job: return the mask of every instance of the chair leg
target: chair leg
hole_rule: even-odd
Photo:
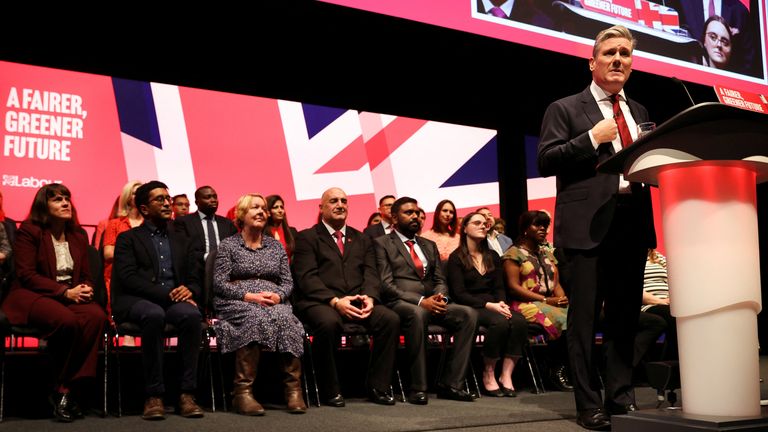
[[[477,379],[475,370],[473,364],[470,359],[469,365],[470,367],[471,376],[473,380],[475,393],[474,391],[473,397],[474,396],[477,398],[481,398],[482,396],[479,386],[479,384]],[[470,390],[468,385],[467,384],[467,389],[470,394],[472,394],[473,392]]]
[[[524,350],[525,355],[531,377],[534,387],[534,394],[540,394],[544,393],[543,381],[539,372],[538,364],[537,363],[532,349],[530,345],[525,345]]]
[[[5,362],[6,358],[5,337],[2,337],[2,347],[0,347],[0,410],[0,422],[2,422],[4,417],[4,407],[5,373]]]
[[[218,369],[221,392],[222,402],[222,408],[224,412],[228,411],[226,401],[227,398],[225,385],[223,375],[223,368],[221,358],[221,353],[217,350],[219,354],[219,365]]]
[[[311,372],[315,396],[316,406],[320,408],[320,401],[319,390],[312,352],[312,344],[309,335],[305,335],[305,357],[308,357],[310,370]],[[303,374],[304,388],[308,406],[311,402],[309,391],[308,377],[307,377],[306,370]],[[302,367],[306,369],[306,361],[302,361]]]
[[[115,350],[116,358],[115,357],[116,366],[115,364],[117,376],[116,378],[117,386],[117,417],[122,417],[122,395],[121,372],[121,364],[120,360],[121,354],[120,355],[121,349],[119,343],[119,335],[115,335]]]
[[[104,361],[103,394],[103,402],[102,417],[106,417],[108,414],[108,376],[109,371],[108,367],[108,363],[110,340],[110,335],[108,330],[104,331],[103,343]]]
[[[403,385],[402,383],[401,376],[399,370],[399,368],[395,368],[396,378],[397,376],[397,381],[400,392],[400,402],[405,402],[406,398]]]

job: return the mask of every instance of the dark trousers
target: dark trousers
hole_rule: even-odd
[[[675,317],[671,315],[670,306],[668,305],[654,305],[647,310],[647,313],[655,315],[662,318],[666,322],[664,350],[662,354],[662,360],[678,360],[678,347],[676,327],[676,321]]]
[[[57,391],[71,388],[73,383],[83,378],[91,378],[96,376],[97,367],[98,349],[107,319],[106,314],[102,307],[94,303],[80,304],[63,304],[56,300],[46,297],[40,297],[31,308],[28,319],[29,325],[41,330],[46,337],[52,358],[52,364],[55,369]]]
[[[373,346],[368,370],[367,383],[368,387],[383,391],[388,390],[391,382],[399,340],[400,322],[398,316],[390,309],[384,306],[376,305],[368,319],[362,320],[348,320],[340,315],[335,309],[326,304],[318,304],[303,310],[301,320],[309,326],[313,336],[313,356],[317,367],[322,391],[328,398],[341,393],[336,365],[335,355],[340,339],[343,323],[352,323],[364,326],[373,337]]]
[[[148,396],[162,396],[165,391],[163,376],[163,356],[164,328],[166,324],[172,324],[178,331],[178,341],[177,350],[181,358],[180,387],[182,392],[193,392],[197,387],[197,367],[202,335],[202,315],[197,307],[187,302],[174,303],[166,309],[159,305],[147,300],[140,300],[131,307],[127,318],[141,327],[141,336],[142,358],[144,371],[145,389]]]
[[[645,358],[658,339],[665,330],[667,325],[663,318],[647,312],[640,312],[638,319],[638,328],[635,340],[635,351],[633,363],[635,367],[645,360]]]
[[[598,368],[599,356],[594,341],[601,311],[604,310],[603,336],[606,367],[605,374],[605,403],[623,406],[635,402],[632,379],[635,336],[641,304],[647,247],[638,227],[645,226],[640,219],[644,213],[633,206],[623,207],[617,206],[610,229],[599,247],[589,250],[565,249],[564,252],[571,272],[570,283],[569,310],[567,320],[568,335],[567,342],[577,410],[603,408]]]
[[[406,351],[411,371],[411,391],[426,391],[428,387],[427,383],[426,362],[426,341],[428,324],[432,323],[445,327],[453,334],[454,342],[442,377],[438,379],[438,385],[459,389],[462,388],[474,339],[477,320],[477,313],[473,308],[452,303],[447,305],[447,312],[443,315],[433,315],[425,309],[417,305],[398,300],[390,306],[399,316],[402,330],[405,338]]]
[[[478,325],[486,327],[486,331],[485,340],[483,344],[483,357],[490,359],[498,359],[502,357],[521,357],[523,348],[527,342],[527,322],[523,315],[516,311],[512,311],[512,316],[508,319],[497,312],[482,308],[476,308]]]

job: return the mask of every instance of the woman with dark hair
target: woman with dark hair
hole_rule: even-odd
[[[88,240],[79,225],[75,208],[71,201],[71,193],[65,185],[49,184],[40,188],[36,194],[28,217],[19,228],[14,249],[16,276],[9,293],[2,304],[3,311],[13,325],[28,325],[40,330],[47,341],[56,380],[50,400],[54,409],[54,415],[59,421],[70,422],[83,416],[75,397],[84,391],[84,381],[96,377],[99,344],[107,318],[102,307],[93,302],[94,292],[89,271],[88,252]]]
[[[527,324],[524,317],[518,312],[513,310],[507,305],[500,256],[488,247],[486,220],[485,216],[473,211],[462,219],[459,247],[451,253],[446,266],[447,280],[452,298],[456,303],[476,308],[478,315],[478,325],[487,328],[483,351],[484,364],[483,377],[483,393],[495,397],[516,396],[512,376],[516,362],[522,355],[522,350],[527,341]],[[495,371],[498,360],[502,359],[501,373],[497,382]]]
[[[381,214],[378,212],[373,212],[369,217],[367,222],[366,227],[368,227],[372,225],[381,223]]]
[[[523,314],[528,321],[540,324],[546,331],[550,340],[557,339],[566,326],[568,299],[559,281],[559,273],[557,267],[557,261],[551,251],[542,245],[546,244],[546,235],[552,218],[544,211],[526,211],[519,217],[518,236],[514,244],[502,257],[508,287],[510,291],[511,308]]]
[[[290,262],[295,245],[295,238],[297,234],[297,230],[288,224],[284,202],[280,195],[270,195],[266,197],[268,217],[264,233],[274,238],[280,242],[285,250],[290,264]]]
[[[447,261],[449,256],[459,245],[458,224],[458,220],[455,206],[451,200],[446,199],[439,202],[436,207],[433,217],[433,221],[431,229],[421,234],[421,236],[433,241],[437,244],[441,262]]]
[[[717,69],[733,70],[732,66],[730,63],[732,51],[733,32],[727,21],[722,17],[718,15],[712,15],[704,22],[704,32],[701,38],[704,50],[704,64]]]
[[[268,208],[264,198],[257,194],[246,194],[239,199],[236,208],[236,224],[240,232],[221,241],[218,247],[213,277],[214,285],[214,308],[218,319],[214,325],[220,350],[225,353],[235,351],[234,395],[232,404],[236,412],[245,415],[264,415],[264,409],[253,396],[253,386],[262,350],[279,353],[283,370],[286,375],[284,393],[289,413],[304,413],[306,409],[301,390],[301,357],[303,353],[304,331],[302,324],[294,314],[289,299],[294,286],[285,250],[273,237],[263,235],[267,221]]]

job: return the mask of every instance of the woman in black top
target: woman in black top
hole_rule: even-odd
[[[518,312],[511,310],[505,301],[506,295],[503,279],[503,270],[499,256],[488,245],[486,237],[487,231],[484,215],[474,212],[465,216],[463,220],[459,247],[449,256],[446,273],[452,300],[459,304],[466,305],[477,309],[479,325],[487,329],[483,349],[484,365],[483,376],[484,394],[497,397],[506,396],[515,397],[516,393],[512,381],[512,374],[516,363],[522,354],[522,349],[527,340],[527,324],[525,318]],[[495,373],[498,360],[502,359],[501,373],[497,382]]]

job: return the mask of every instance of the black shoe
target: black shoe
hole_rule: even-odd
[[[334,407],[343,407],[345,406],[345,402],[344,398],[341,394],[337,394],[330,397],[325,400],[325,404]]]
[[[395,401],[393,397],[387,392],[378,390],[374,388],[369,389],[368,397],[371,402],[382,405],[395,405]]]
[[[57,421],[64,422],[68,423],[74,421],[74,417],[72,413],[69,408],[69,395],[66,393],[60,393],[56,392],[49,396],[49,401],[53,408],[53,414]]]
[[[622,405],[610,403],[606,403],[606,410],[609,417],[615,415],[625,415],[631,412],[639,411],[637,407],[634,403],[632,403],[626,405]]]
[[[501,386],[501,390],[506,397],[517,397],[517,393],[515,389],[512,389]]]
[[[503,391],[501,387],[495,390],[487,390],[484,385],[483,387],[482,385],[480,392],[484,395],[491,397],[504,397],[505,395],[504,391]]]
[[[609,418],[604,409],[596,408],[581,411],[578,413],[577,420],[577,424],[585,429],[603,431],[611,431],[611,423]]]
[[[67,406],[74,419],[82,419],[85,417],[78,403],[71,393],[67,396]]]
[[[458,401],[471,402],[475,401],[471,394],[466,391],[462,389],[457,389],[450,387],[444,387],[439,389],[437,393],[437,397],[443,399],[448,399]]]
[[[560,365],[555,367],[550,370],[550,380],[552,384],[557,390],[566,392],[570,392],[574,391],[574,388],[570,381],[565,365]]]
[[[411,391],[408,396],[408,402],[412,404],[423,405],[428,405],[428,396],[426,392],[420,391]]]

